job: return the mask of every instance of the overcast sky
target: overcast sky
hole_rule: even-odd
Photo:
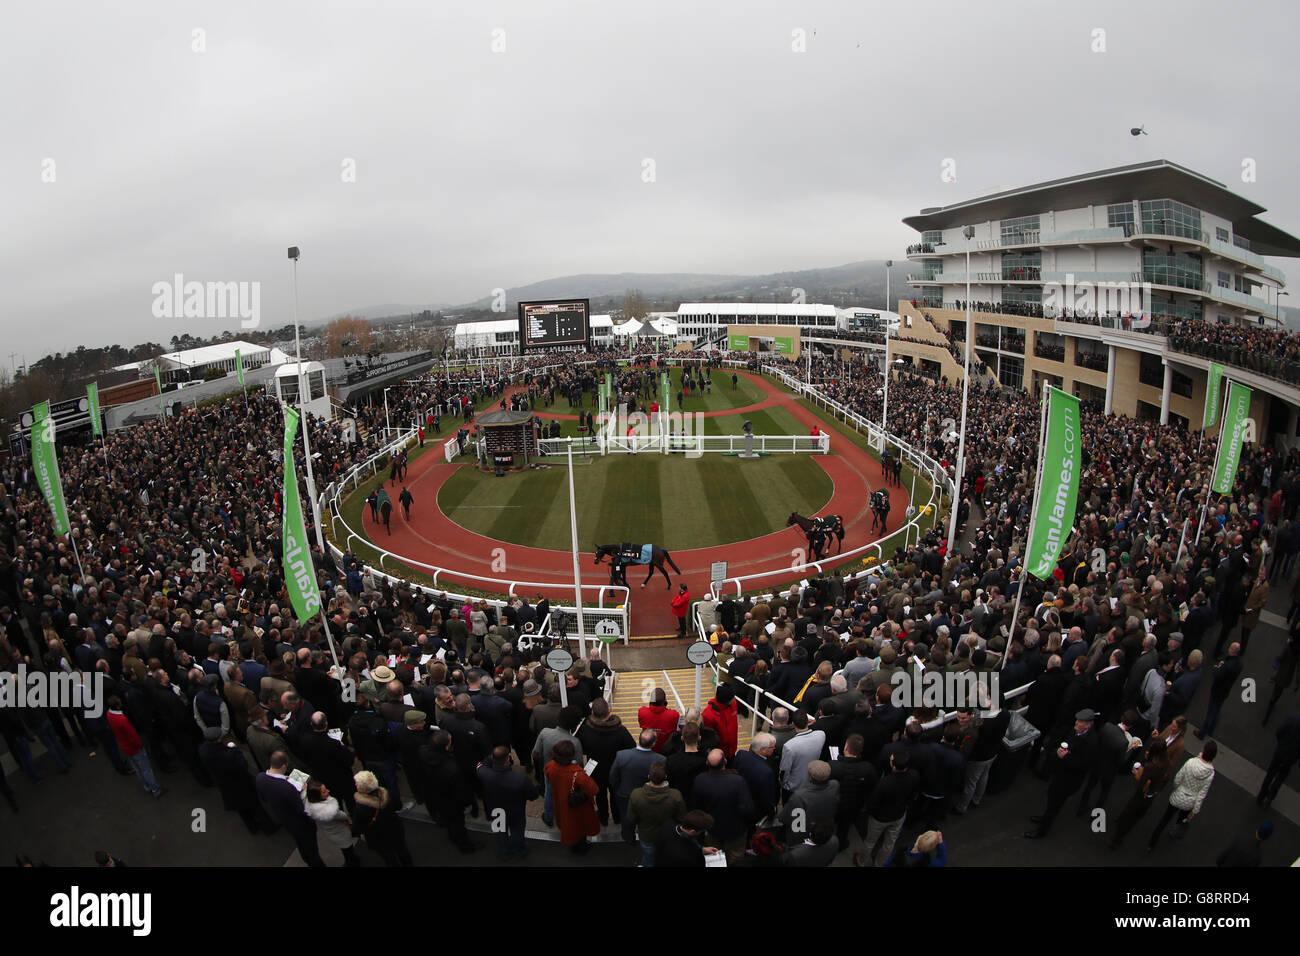
[[[1268,208],[1265,220],[1300,233],[1297,130],[1288,110],[1300,99],[1294,35],[1300,8],[1283,0],[1237,8],[1209,2],[967,3],[848,4],[841,2],[387,2],[55,2],[9,4],[0,36],[0,107],[6,349],[33,360],[50,351],[238,329],[239,319],[153,317],[153,284],[180,273],[189,281],[260,282],[262,325],[292,319],[292,275],[285,247],[298,244],[301,315],[309,321],[382,303],[459,303],[535,280],[575,273],[642,271],[760,273],[895,256],[916,237],[901,217],[995,189],[1160,157],[1189,166]],[[1246,157],[1257,161],[1257,181],[1240,181]],[[956,160],[956,182],[940,179],[946,158]]]

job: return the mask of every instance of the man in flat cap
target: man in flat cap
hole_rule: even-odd
[[[1076,712],[1073,731],[1058,747],[1047,794],[1047,805],[1042,815],[1031,817],[1031,822],[1037,825],[1036,829],[1025,832],[1024,837],[1031,839],[1038,839],[1046,836],[1054,819],[1070,797],[1080,789],[1095,760],[1096,736],[1093,729],[1096,716],[1093,710],[1086,708]]]

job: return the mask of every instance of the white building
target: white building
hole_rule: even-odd
[[[453,335],[455,348],[460,352],[473,352],[479,354],[502,355],[518,354],[519,349],[518,318],[457,323]]]
[[[1044,299],[1044,285],[1087,284],[1098,287],[1146,283],[1151,289],[1150,318],[1175,320],[1191,318],[1230,323],[1271,321],[1277,292],[1286,285],[1283,272],[1265,261],[1264,256],[1296,256],[1296,239],[1256,218],[1264,208],[1227,190],[1221,183],[1166,160],[1157,160],[1028,186],[924,211],[903,221],[921,233],[921,241],[908,249],[908,259],[922,263],[923,274],[907,279],[919,304],[942,308],[967,298],[967,248],[970,252],[970,300],[1015,306],[1016,313],[1037,314],[1040,307],[1053,312],[1053,303]],[[969,244],[962,231],[967,225],[975,230]]]
[[[202,381],[211,370],[216,369],[228,373],[236,371],[236,350],[239,354],[245,372],[267,365],[279,365],[292,360],[289,355],[277,348],[270,348],[244,341],[236,340],[161,355],[157,360],[163,383]],[[128,363],[114,368],[119,371],[136,370],[146,367],[152,368],[153,359],[140,362]]]
[[[798,327],[804,336],[815,336],[818,331],[829,331],[838,327],[838,311],[834,305],[770,303],[682,303],[676,313],[678,338],[701,346],[725,339],[728,325],[782,325]]]
[[[1300,432],[1300,378],[1285,357],[1245,354],[1184,333],[1187,323],[1275,326],[1280,293],[1285,294],[1285,273],[1267,258],[1300,259],[1300,239],[1259,218],[1266,209],[1205,175],[1163,159],[1075,175],[925,209],[902,220],[920,234],[906,253],[923,270],[910,279],[900,307],[920,327],[895,345],[894,354],[921,374],[958,382],[963,372],[960,356],[969,320],[974,339],[971,358],[1003,385],[1037,394],[1048,383],[1124,416],[1200,428],[1212,363],[1226,365],[1226,376],[1253,389],[1251,413],[1261,437],[1288,448]],[[972,302],[968,320],[964,300]]]

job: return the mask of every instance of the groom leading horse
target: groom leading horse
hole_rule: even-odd
[[[671,580],[664,566],[666,562],[675,573],[682,574],[667,550],[657,545],[650,544],[638,545],[628,543],[599,545],[595,551],[595,563],[600,564],[607,555],[611,560],[611,584],[621,584],[628,587],[625,569],[626,565],[649,565],[647,577],[640,587],[644,588],[656,571],[662,573],[667,583],[667,588],[671,589]]]

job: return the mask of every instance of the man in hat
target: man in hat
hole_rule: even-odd
[[[1038,839],[1046,836],[1054,819],[1069,798],[1081,788],[1088,773],[1095,764],[1097,740],[1093,727],[1096,717],[1093,710],[1086,708],[1076,712],[1073,733],[1058,746],[1047,794],[1047,805],[1042,815],[1031,817],[1031,822],[1037,825],[1036,829],[1025,832],[1024,837],[1031,839]]]
[[[386,665],[382,664],[371,669],[369,678],[361,682],[358,688],[358,693],[366,695],[371,701],[378,705],[387,701],[387,685],[395,680],[396,676],[393,670]]]

